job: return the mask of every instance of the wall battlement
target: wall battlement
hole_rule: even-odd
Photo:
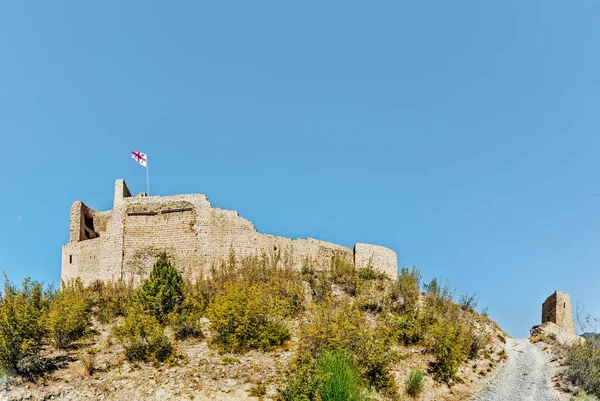
[[[184,275],[193,278],[212,265],[227,259],[232,254],[239,258],[280,252],[293,267],[300,269],[307,258],[326,267],[333,256],[338,256],[360,267],[370,266],[393,277],[397,276],[397,257],[395,252],[385,247],[356,243],[353,249],[339,245],[314,239],[294,239],[259,233],[251,222],[239,216],[236,211],[213,208],[205,195],[147,196],[143,193],[133,198],[123,179],[115,181],[113,209],[108,211],[95,211],[79,201],[73,202],[70,213],[70,230],[69,243],[63,245],[61,279],[65,281],[78,277],[86,284],[99,280],[132,280],[137,285],[149,274],[158,255],[164,250]]]

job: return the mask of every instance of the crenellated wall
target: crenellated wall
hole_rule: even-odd
[[[70,219],[70,242],[63,246],[61,279],[66,281],[79,276],[86,285],[100,278],[100,280],[131,279],[137,284],[148,275],[158,255],[165,250],[184,275],[193,278],[203,270],[234,255],[238,258],[263,254],[272,255],[279,254],[298,270],[307,259],[326,267],[333,256],[341,257],[359,267],[371,266],[393,277],[397,276],[397,257],[394,251],[380,246],[356,243],[354,249],[315,239],[293,239],[258,233],[252,223],[242,217],[235,211],[213,208],[205,195],[142,196],[132,197],[124,181],[116,180],[113,209],[106,212],[98,212],[77,201],[72,204]]]

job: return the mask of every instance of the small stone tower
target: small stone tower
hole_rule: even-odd
[[[552,322],[558,325],[562,329],[572,334],[576,334],[574,322],[572,316],[572,310],[569,293],[556,291],[546,299],[542,306],[542,324],[548,322]]]

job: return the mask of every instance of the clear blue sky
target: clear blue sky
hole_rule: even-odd
[[[0,268],[16,283],[26,276],[57,285],[60,273],[61,245],[68,240],[70,202],[80,199],[96,209],[111,209],[113,181],[123,176],[134,193],[145,190],[144,170],[129,157],[132,149],[149,154],[151,189],[155,194],[206,193],[216,207],[236,209],[262,232],[294,237],[314,237],[351,246],[355,241],[381,244],[397,250],[400,265],[419,267],[427,280],[434,275],[446,277],[459,293],[476,292],[481,306],[511,335],[526,336],[530,327],[539,322],[543,300],[555,290],[570,291],[573,302],[600,316],[600,197],[552,209],[425,253],[421,250],[495,222],[545,205],[600,191],[599,172],[600,134],[600,5],[595,1],[538,1],[300,2],[191,2],[103,1],[3,2],[0,8]]]

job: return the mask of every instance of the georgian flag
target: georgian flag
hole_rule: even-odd
[[[140,152],[132,151],[132,158],[138,162],[140,164],[145,167],[147,166],[147,155],[143,153]]]

